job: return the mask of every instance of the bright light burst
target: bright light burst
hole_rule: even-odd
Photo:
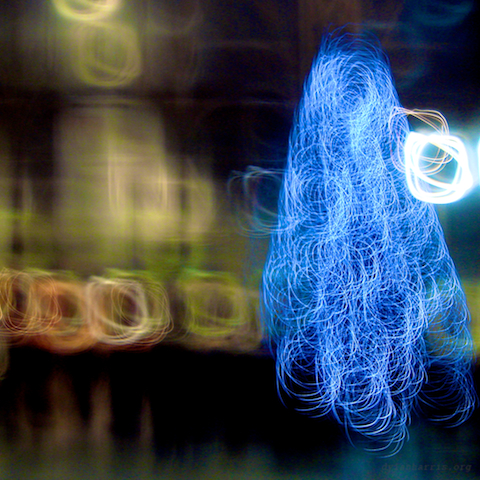
[[[440,135],[434,134],[426,135],[415,132],[410,132],[405,142],[405,168],[408,187],[413,195],[420,200],[437,204],[444,204],[453,202],[462,198],[473,185],[473,178],[469,166],[467,153],[464,145],[459,138],[449,135]],[[445,174],[446,169],[454,163],[453,173]],[[429,155],[425,153],[429,147],[434,147],[434,153]]]
[[[417,406],[428,406],[430,416],[460,423],[467,418],[476,403],[471,374],[473,350],[465,298],[433,206],[415,199],[408,190],[403,165],[405,140],[408,134],[407,116],[400,107],[386,59],[379,49],[362,37],[326,38],[314,63],[296,118],[278,208],[278,223],[272,234],[269,254],[264,271],[262,316],[276,356],[279,389],[300,400],[306,413],[314,415],[332,414],[351,432],[356,432],[373,441],[373,447],[391,453],[398,451],[405,439],[412,410]]]

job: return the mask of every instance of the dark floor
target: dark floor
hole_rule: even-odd
[[[480,478],[478,414],[458,428],[446,429],[416,418],[412,422],[410,439],[395,457],[383,458],[367,453],[361,448],[353,447],[337,424],[326,419],[314,420],[297,414],[280,403],[276,391],[273,360],[267,355],[204,354],[165,346],[158,346],[150,352],[85,353],[75,356],[57,356],[39,350],[18,348],[12,350],[9,371],[1,385],[0,479],[127,479],[173,478],[290,479],[467,479]]]

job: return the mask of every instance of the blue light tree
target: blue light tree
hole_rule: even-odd
[[[402,169],[403,145],[409,130],[406,115],[402,112],[385,55],[371,40],[356,36],[325,38],[305,87],[291,136],[289,153],[278,206],[278,224],[272,234],[269,254],[264,271],[262,291],[262,317],[275,354],[279,389],[299,399],[305,412],[314,415],[331,414],[350,431],[374,441],[375,447],[395,453],[404,443],[412,410],[424,406],[432,418],[443,418],[454,424],[462,422],[471,413],[476,401],[471,374],[473,351],[466,301],[433,206],[415,199],[409,192]]]

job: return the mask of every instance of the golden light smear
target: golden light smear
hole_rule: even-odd
[[[47,284],[42,285],[42,290],[37,292],[38,297],[38,303],[45,311],[49,311],[53,304],[60,314],[48,331],[35,337],[34,344],[39,347],[57,353],[77,353],[89,349],[96,343],[96,339],[90,330],[86,317],[85,288],[83,283],[73,280],[61,280],[57,279]]]
[[[447,135],[449,134],[449,128],[448,123],[445,117],[439,112],[435,110],[425,110],[415,109],[411,110],[407,109],[403,109],[404,113],[408,116],[416,118],[429,127],[438,134]]]
[[[100,344],[118,346],[145,347],[160,342],[172,328],[171,314],[168,298],[164,289],[158,284],[146,281],[139,281],[135,279],[108,279],[94,276],[87,284],[85,290],[89,325],[91,331]]]
[[[215,216],[214,188],[212,179],[204,175],[200,175],[194,167],[187,163],[185,177],[181,179],[173,168],[160,164],[152,167],[152,175],[148,175],[148,171],[135,174],[138,183],[133,187],[137,193],[133,206],[138,235],[144,240],[163,240],[194,241],[209,232]]]
[[[183,159],[176,161],[168,156],[157,130],[156,134],[143,124],[150,117],[155,125],[161,124],[151,113],[139,111],[136,118],[111,118],[108,136],[108,182],[109,204],[115,219],[123,230],[132,230],[132,225],[135,225],[134,235],[144,241],[173,240],[194,241],[209,231],[215,217],[214,185],[211,177],[200,173],[193,163]],[[134,131],[141,140],[134,144],[135,139],[128,141]],[[180,160],[184,162],[182,177],[179,172]],[[126,128],[129,122],[134,122],[131,129]]]
[[[58,13],[62,16],[69,19],[80,21],[93,21],[103,19],[107,17],[117,10],[120,4],[120,0],[51,0]]]
[[[104,111],[105,129],[104,139],[107,152],[108,198],[112,217],[125,236],[133,235],[140,240],[147,242],[180,240],[193,241],[210,231],[215,215],[215,190],[212,178],[207,172],[200,172],[193,161],[187,158],[178,158],[168,153],[165,143],[165,136],[162,119],[158,111],[147,104],[133,104],[122,108],[109,108]]]
[[[130,206],[136,227],[136,233],[141,239],[150,241],[176,238],[180,235],[182,218],[181,189],[182,185],[174,170],[165,164],[151,165],[135,174],[131,179],[131,191],[135,193],[130,198]]]
[[[137,33],[132,27],[116,22],[106,22],[96,21],[79,25],[76,29],[74,37],[77,53],[76,57],[72,59],[74,63],[74,67],[80,79],[89,85],[105,88],[121,87],[128,85],[141,74],[142,68],[141,53]]]
[[[106,128],[105,141],[107,148],[108,199],[112,217],[125,237],[134,236],[140,240],[153,241],[176,238],[181,230],[182,209],[181,200],[182,183],[178,172],[179,168],[175,161],[167,155],[162,121],[158,112],[147,105],[132,105],[123,109],[112,108],[105,111]]]
[[[402,121],[409,116],[421,121],[426,127],[441,135],[449,135],[449,128],[447,120],[440,112],[433,110],[408,109],[401,107],[395,107],[392,110],[389,120],[389,128],[390,132],[400,131],[397,127],[397,122]],[[403,149],[405,139],[394,139],[393,143],[396,147],[397,151],[392,153],[391,157],[397,169],[403,172],[405,171]]]
[[[34,336],[47,332],[60,317],[61,313],[55,304],[49,304],[49,308],[43,308],[39,301],[39,292],[47,285],[53,281],[50,275],[46,273],[29,273],[5,269],[0,274],[0,315],[1,329],[3,336],[14,342],[27,342]]]

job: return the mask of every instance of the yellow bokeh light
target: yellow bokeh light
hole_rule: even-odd
[[[117,10],[121,0],[52,0],[54,6],[59,14],[66,18],[79,21],[93,21],[103,19],[107,17]]]

